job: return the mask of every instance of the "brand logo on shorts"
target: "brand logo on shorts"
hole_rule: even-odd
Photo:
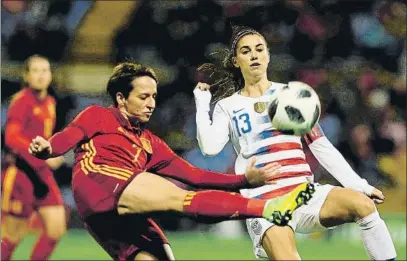
[[[252,222],[251,227],[251,228],[254,233],[254,234],[259,235],[260,235],[262,231],[262,227],[258,220],[256,219]]]

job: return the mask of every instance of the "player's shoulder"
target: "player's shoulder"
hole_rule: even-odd
[[[264,93],[264,96],[272,96],[281,91],[282,89],[288,85],[288,83],[274,82],[273,80],[270,84],[269,90],[268,88]]]
[[[237,104],[241,103],[244,101],[241,99],[241,95],[240,95],[236,92],[230,96],[222,99],[218,101],[218,105],[225,109],[232,107]]]
[[[108,108],[98,105],[89,105],[89,106],[85,108],[82,112],[84,112],[94,114],[101,114],[110,113],[108,109]]]
[[[236,92],[232,95],[219,101],[219,106],[221,107],[222,111],[230,115],[234,114],[241,111],[245,108],[249,107],[252,103],[252,101],[250,98],[243,96]]]
[[[32,100],[31,97],[30,93],[28,89],[29,88],[26,88],[22,89],[13,95],[12,95],[10,103],[10,105],[17,103],[24,102],[28,102]]]
[[[105,119],[109,119],[110,116],[113,116],[111,112],[105,107],[97,105],[89,105],[89,106],[82,110],[78,115],[78,117],[83,118],[90,119],[94,120],[103,118]]]
[[[276,82],[271,82],[271,85],[270,90],[276,89],[280,89],[288,85],[289,83],[290,82],[286,83]]]
[[[56,105],[56,100],[52,95],[48,94],[47,97],[47,102],[52,104],[55,105]]]

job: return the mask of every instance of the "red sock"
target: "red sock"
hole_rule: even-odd
[[[48,260],[50,256],[55,248],[58,241],[47,237],[45,233],[42,233],[35,246],[31,255],[30,260]]]
[[[10,260],[13,253],[15,249],[18,244],[18,242],[16,243],[14,243],[5,238],[2,238],[1,241],[1,260]]]
[[[210,217],[227,220],[234,219],[244,219],[252,217],[262,217],[262,213],[266,202],[265,200],[261,200],[245,198],[239,194],[221,191],[217,191],[209,190],[210,191],[192,192],[185,197],[184,204],[184,213],[190,214],[198,218],[201,217]]]

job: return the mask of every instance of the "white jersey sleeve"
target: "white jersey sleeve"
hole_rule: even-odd
[[[309,145],[310,150],[321,165],[337,180],[345,187],[353,189],[364,193],[369,196],[370,196],[374,188],[368,184],[366,180],[361,178],[351,167],[341,154],[331,143],[326,137],[322,136],[315,140],[311,143]]]
[[[202,154],[210,156],[214,156],[220,153],[229,140],[229,120],[228,116],[219,103],[216,104],[213,112],[212,121],[210,120],[209,111],[209,106],[205,105],[201,106],[197,103],[196,121],[197,127],[197,138]]]

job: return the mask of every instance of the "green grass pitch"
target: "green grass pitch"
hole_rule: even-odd
[[[221,239],[208,233],[190,232],[186,233],[166,233],[172,245],[176,259],[181,260],[255,260],[252,253],[251,242],[248,237],[236,239]],[[354,241],[350,242],[344,239],[332,238],[329,242],[322,238],[315,239],[300,237],[297,241],[299,252],[303,260],[368,260],[367,256],[361,242]],[[53,260],[109,260],[111,259],[97,243],[89,236],[85,230],[70,230],[63,238],[51,258]],[[30,234],[22,243],[16,251],[13,257],[14,260],[27,260],[36,237]],[[397,260],[406,260],[406,246],[404,242],[397,244],[398,257]]]

